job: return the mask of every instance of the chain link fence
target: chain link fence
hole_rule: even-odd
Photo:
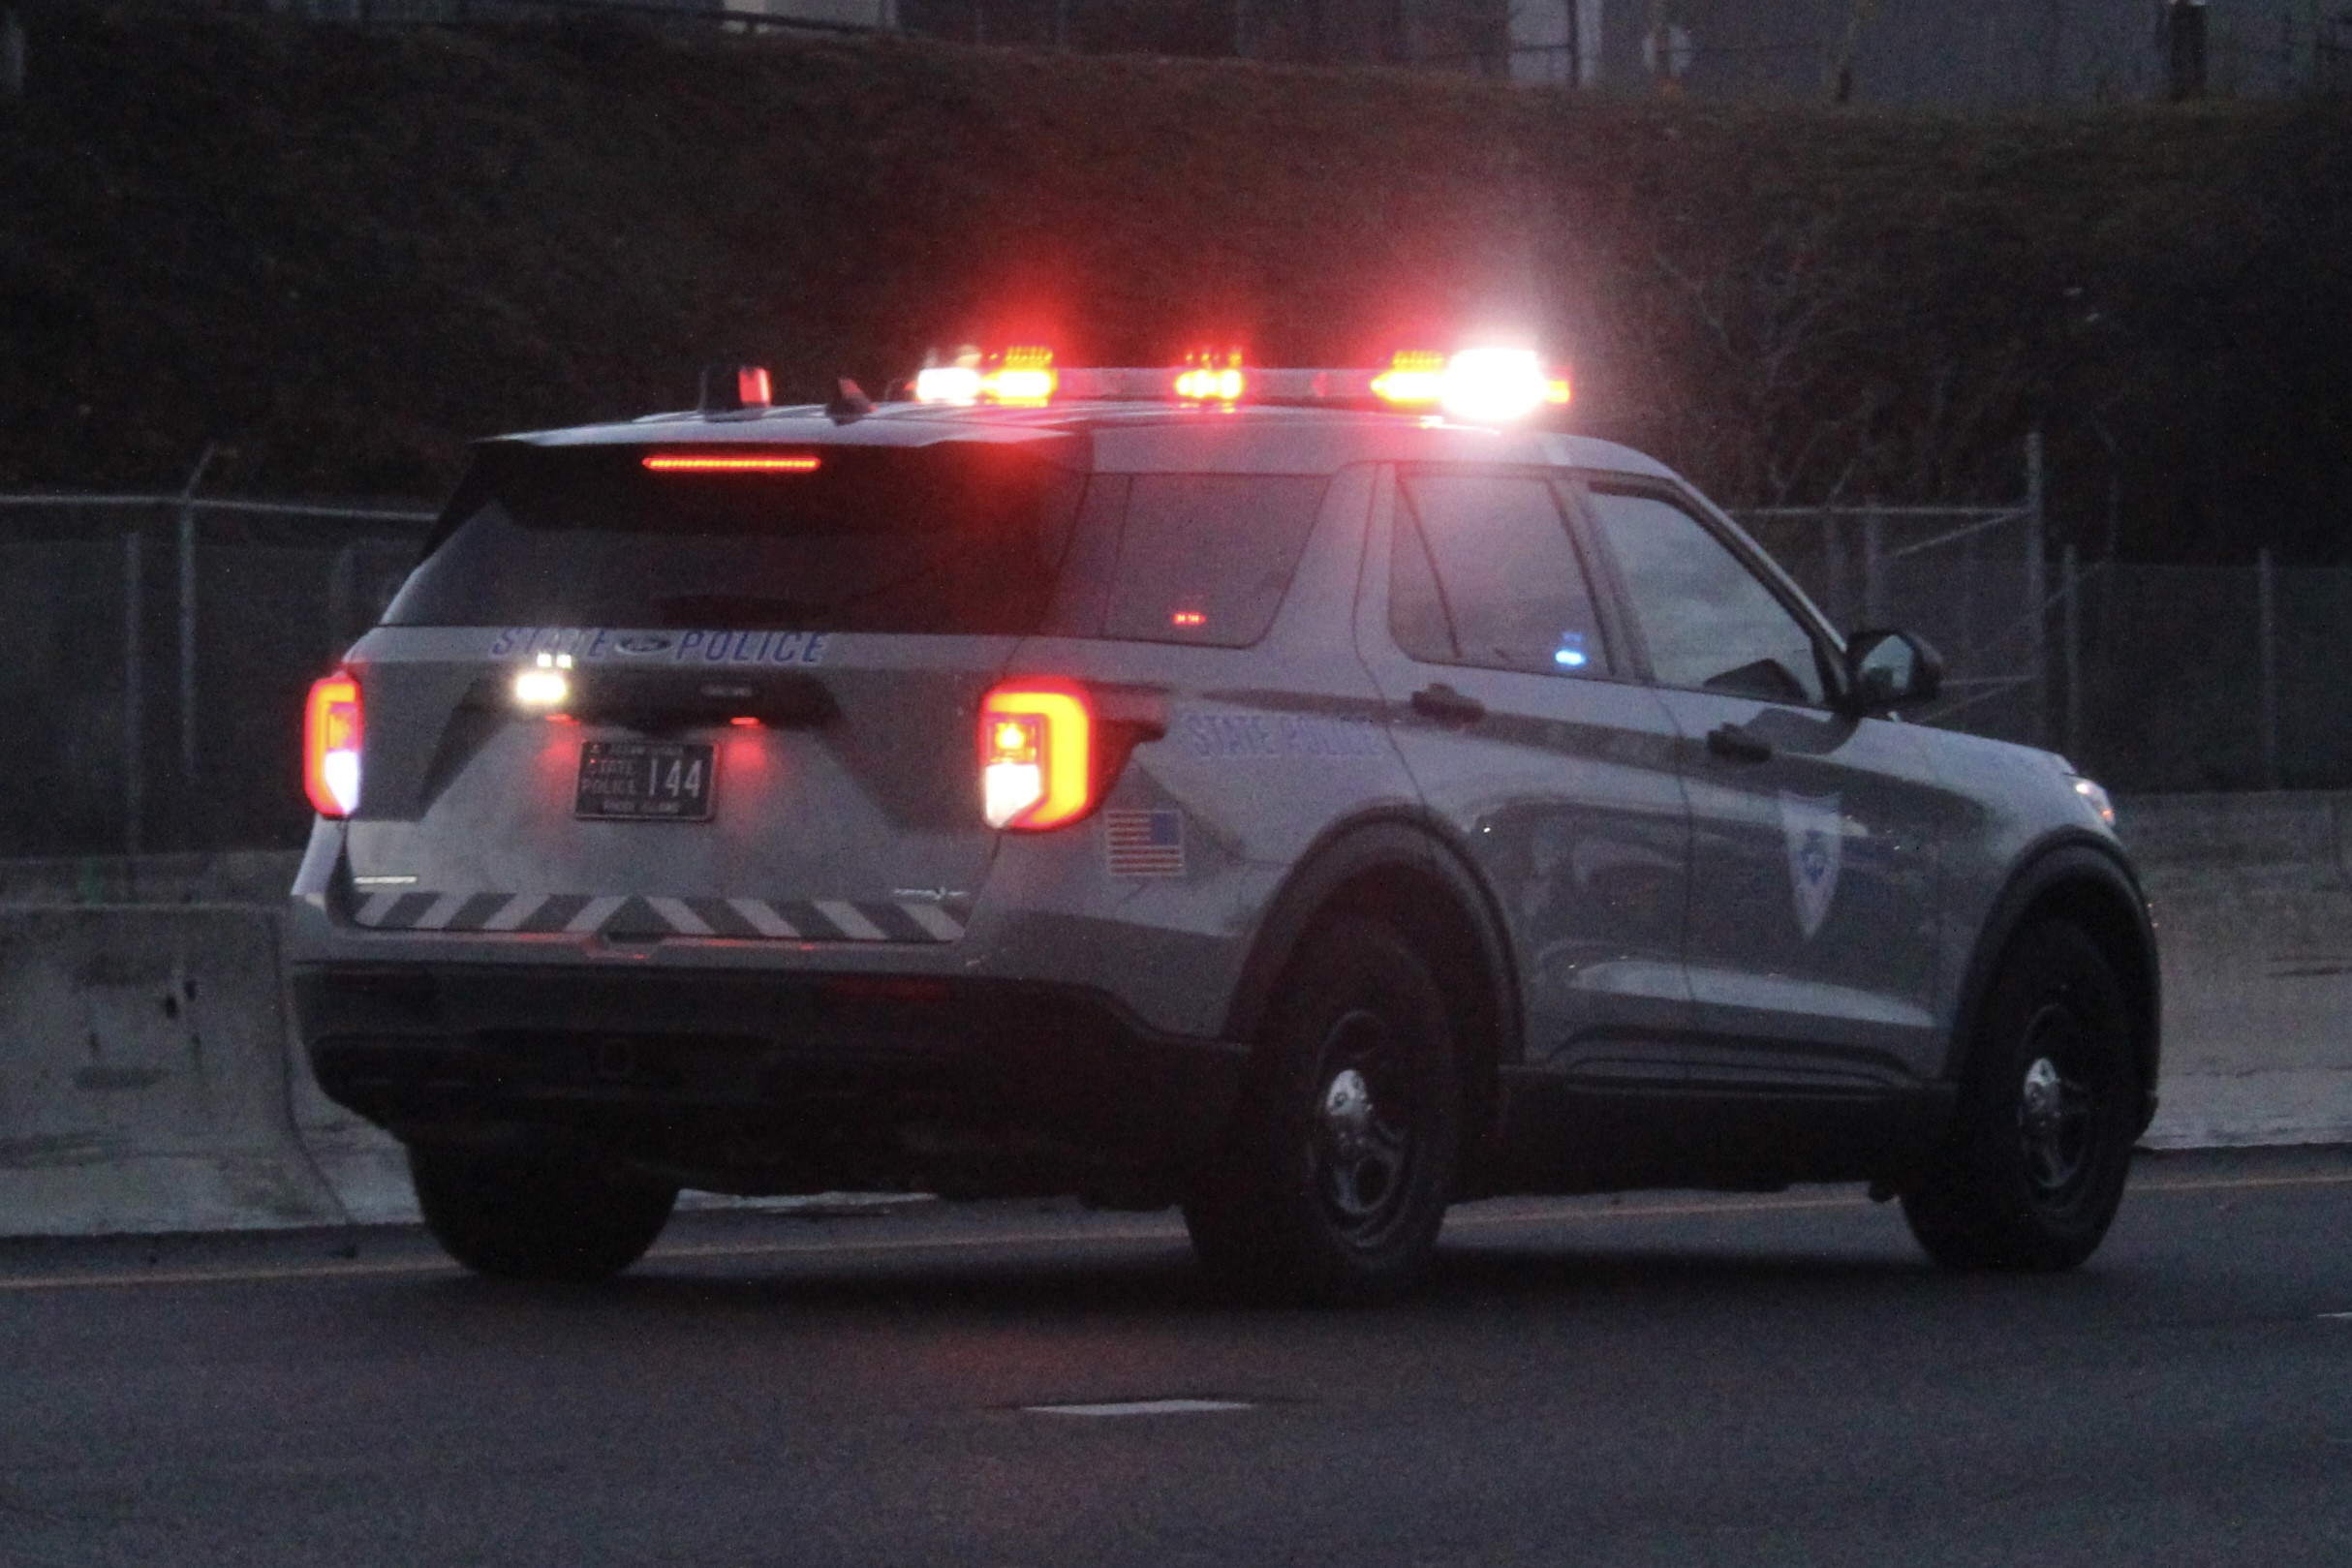
[[[157,496],[0,495],[0,856],[298,845],[310,820],[298,781],[301,708],[308,685],[378,618],[404,577],[435,513],[429,504],[269,501]],[[1899,626],[1925,635],[1947,659],[1946,693],[1924,723],[2060,750],[2120,792],[2352,787],[2352,568],[2081,565],[2070,548],[2046,550],[2040,507],[2030,492],[2014,507],[1775,508],[1743,519],[1841,627]]]
[[[436,511],[427,504],[279,502],[146,495],[0,495],[0,855],[43,855],[299,845],[310,815],[298,782],[301,711],[308,685],[379,616],[404,576]]]

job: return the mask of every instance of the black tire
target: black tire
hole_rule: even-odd
[[[1939,1265],[1965,1270],[2054,1271],[2075,1267],[2096,1251],[2120,1203],[2137,1133],[2142,1089],[2131,1047],[2129,1013],[2121,986],[2102,949],[2077,926],[2054,919],[2026,928],[2011,943],[1986,999],[1949,1139],[1924,1179],[1902,1197],[1905,1218],[1921,1245]]]
[[[536,1280],[593,1281],[615,1276],[640,1258],[661,1233],[674,1207],[678,1189],[583,1160],[418,1146],[408,1150],[412,1178],[426,1227],[449,1255],[470,1270],[494,1277]]]
[[[1384,924],[1350,917],[1315,933],[1286,974],[1256,1049],[1232,1138],[1216,1167],[1187,1199],[1183,1211],[1196,1252],[1211,1272],[1255,1295],[1345,1305],[1392,1295],[1414,1281],[1435,1245],[1454,1184],[1462,1122],[1460,1075],[1442,994],[1413,947]]]

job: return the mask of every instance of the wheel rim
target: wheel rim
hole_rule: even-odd
[[[2083,1185],[2091,1164],[2095,1142],[2096,1100],[2092,1088],[2072,1065],[2080,1058],[2084,1028],[2070,1007],[2055,1002],[2043,1006],[2028,1023],[2019,1107],[2019,1130],[2027,1176],[2036,1198],[2045,1203],[2064,1202]]]
[[[1409,1180],[1414,1139],[1402,1083],[1403,1052],[1394,1030],[1379,1015],[1360,1009],[1346,1013],[1331,1025],[1319,1056],[1313,1137],[1317,1190],[1329,1220],[1342,1235],[1359,1244],[1376,1240],[1403,1210]]]

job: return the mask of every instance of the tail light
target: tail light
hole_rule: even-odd
[[[312,684],[306,705],[304,784],[309,800],[322,815],[338,819],[354,814],[360,799],[361,772],[362,708],[359,685],[351,672],[340,670]]]
[[[1063,680],[1026,680],[1000,685],[984,697],[978,718],[978,746],[984,815],[991,828],[1039,831],[1064,825],[1084,817],[1097,803],[1095,708],[1084,687]]]

